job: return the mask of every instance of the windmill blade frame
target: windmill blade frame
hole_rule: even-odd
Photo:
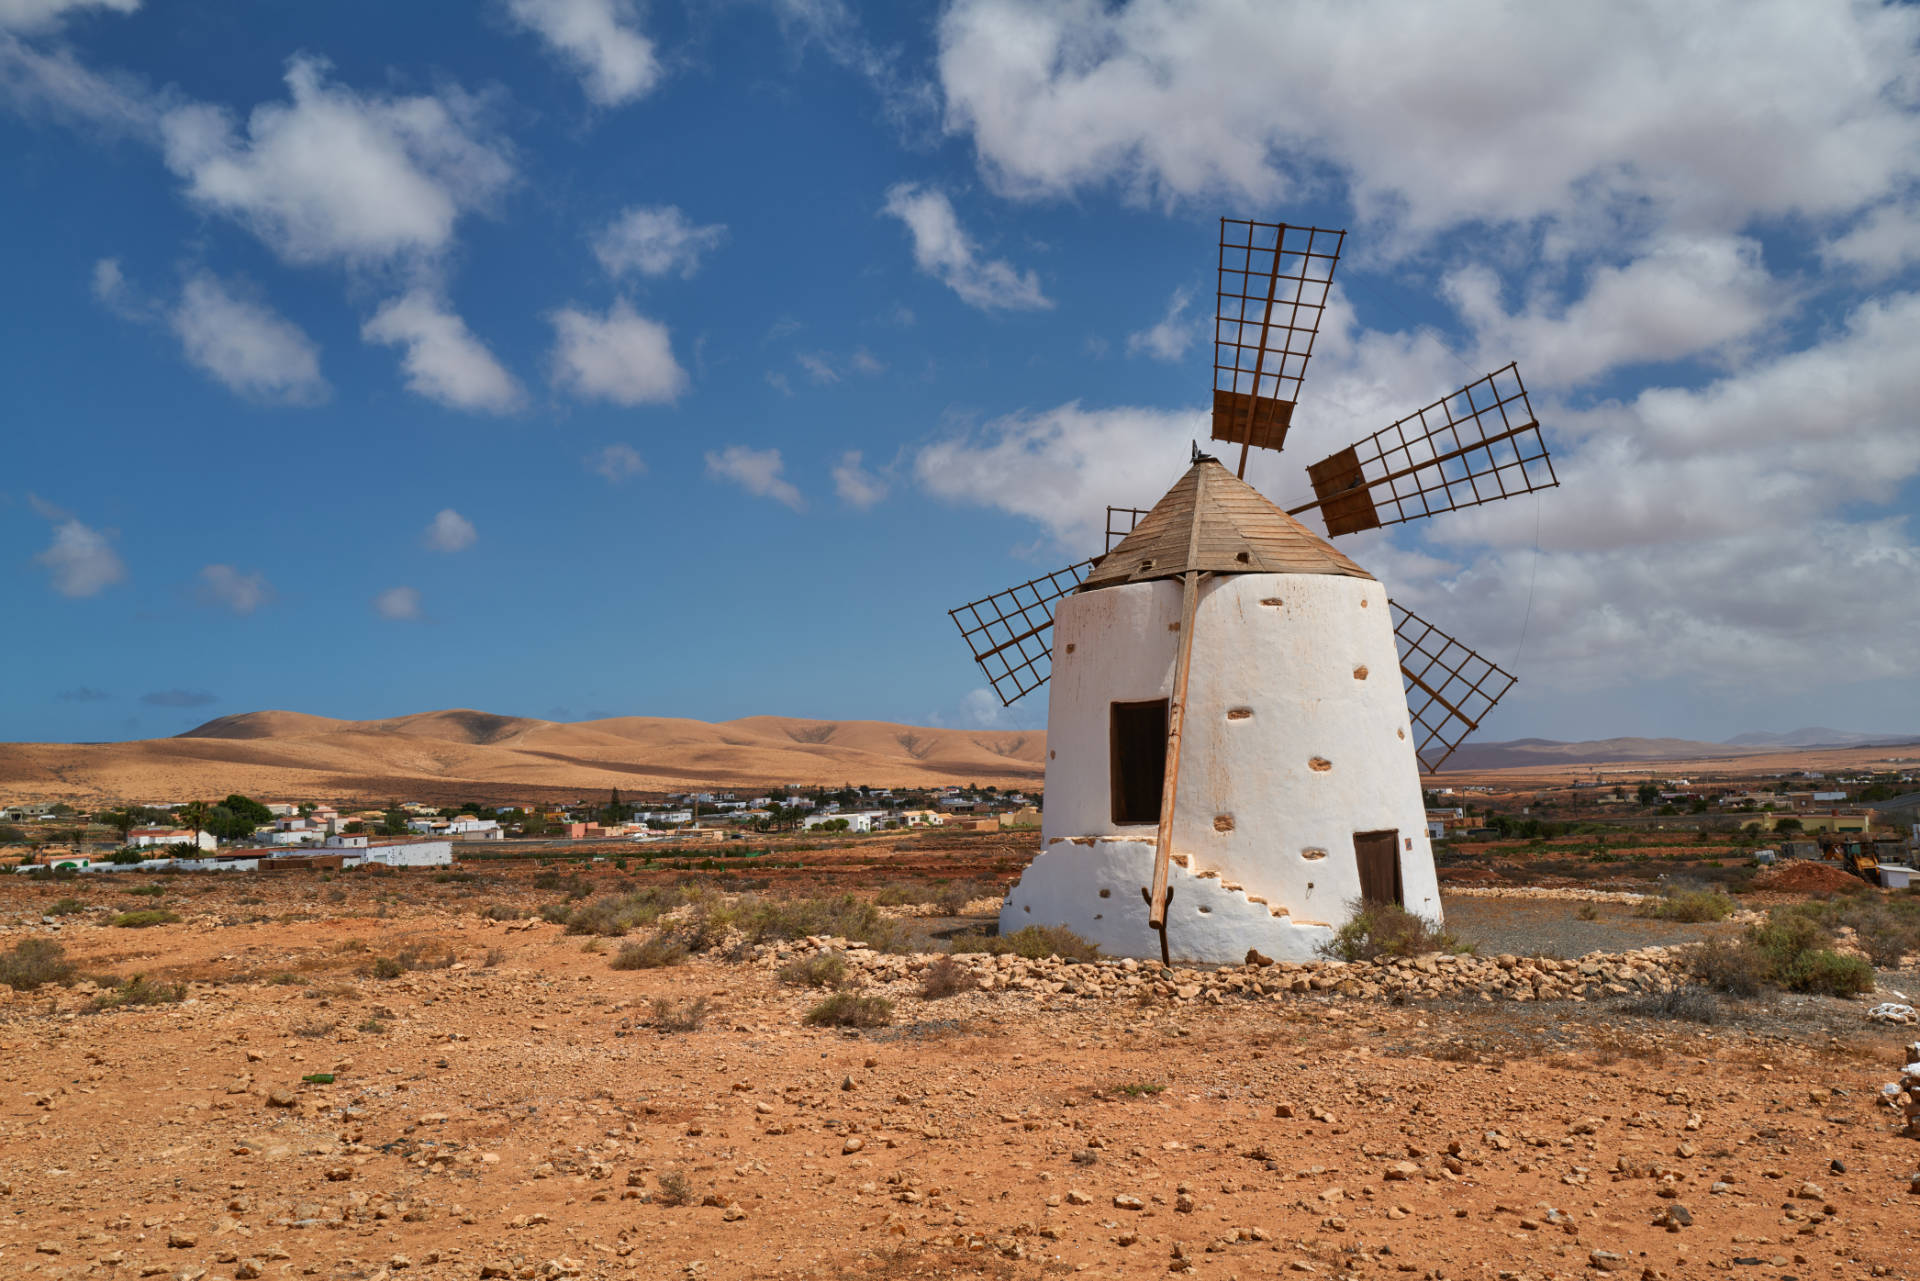
[[[1393,600],[1389,600],[1410,716],[1416,737],[1415,751],[1424,771],[1434,774],[1516,682],[1517,678]]]
[[[1078,589],[1097,560],[1091,558],[948,611],[1004,707],[1045,684],[1051,674],[1051,638],[1054,602]]]
[[[1345,230],[1222,218],[1218,270],[1211,439],[1241,444],[1237,475],[1244,478],[1249,447],[1283,448],[1346,234]]]
[[[1110,553],[1116,545],[1128,535],[1151,509],[1109,506],[1107,508],[1107,518],[1105,552]]]
[[[1319,508],[1330,537],[1403,523],[1558,486],[1557,476],[1516,363],[1510,363],[1307,468],[1316,499],[1289,510],[1291,516]]]

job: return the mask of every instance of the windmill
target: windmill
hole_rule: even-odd
[[[1243,480],[1251,449],[1283,449],[1345,238],[1344,230],[1222,218],[1210,436],[1237,457],[1235,472],[1196,448],[1188,470],[1152,509],[1109,507],[1104,553],[950,611],[996,694],[1009,705],[1051,681],[1043,848],[1004,903],[1001,928],[1064,923],[1117,955],[1145,955],[1155,931],[1162,960],[1239,961],[1245,952],[1305,960],[1360,900],[1395,901],[1437,921],[1440,910],[1418,774],[1435,772],[1516,681],[1511,674],[1387,597],[1370,574],[1296,519],[1317,511],[1329,538],[1391,526],[1558,485],[1516,364],[1497,369],[1307,467],[1314,498],[1284,512]],[[1179,929],[1168,939],[1175,880],[1181,890]]]

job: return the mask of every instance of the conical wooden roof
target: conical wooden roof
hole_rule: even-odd
[[[1370,579],[1371,575],[1214,460],[1203,456],[1110,553],[1100,559],[1078,590],[1085,591],[1127,583],[1182,576],[1190,570],[1217,573],[1335,574]]]

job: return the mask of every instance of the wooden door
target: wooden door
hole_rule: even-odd
[[[1403,904],[1403,895],[1399,851],[1399,834],[1396,830],[1355,833],[1354,843],[1362,897],[1366,902]]]

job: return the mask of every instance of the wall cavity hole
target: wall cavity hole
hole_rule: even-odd
[[[1093,919],[1098,920],[1103,919],[1103,914],[1097,913]]]
[[[1310,759],[1308,767],[1315,772],[1329,772],[1332,767],[1332,762],[1324,757],[1316,756]]]
[[[1270,607],[1280,607],[1283,603],[1282,598],[1262,598],[1259,603],[1263,606]]]
[[[1168,623],[1168,630],[1171,632],[1178,632],[1181,628],[1181,624],[1178,620]]]
[[[1031,906],[1026,904],[1023,908],[1023,912],[1031,914]]]
[[[1057,759],[1057,751],[1051,750],[1049,752],[1049,759]],[[1402,733],[1402,737],[1404,737],[1404,733]]]
[[[1231,814],[1222,814],[1215,817],[1213,821],[1213,827],[1218,832],[1230,832],[1235,830],[1235,820]]]
[[[1364,665],[1360,665],[1355,668],[1353,672],[1353,678],[1357,680],[1363,681],[1367,679],[1369,674],[1369,669]],[[1070,645],[1069,650],[1072,650]]]
[[[1322,848],[1310,847],[1302,850],[1302,858],[1307,861],[1318,861],[1326,858],[1328,851]]]
[[[1075,652],[1076,644],[1070,643],[1065,646],[1065,651],[1067,654],[1071,654]]]
[[[1230,708],[1227,714],[1229,720],[1235,721],[1249,719],[1253,714],[1252,709],[1247,707]]]
[[[1250,553],[1245,551],[1236,554],[1235,559],[1237,563],[1246,564],[1250,563]]]
[[[1406,737],[1406,733],[1403,727],[1396,730],[1398,738],[1404,741]]]
[[[1367,599],[1363,598],[1360,602],[1361,609],[1368,608],[1370,603]]]
[[[1200,914],[1211,914],[1211,908],[1203,905],[1197,908],[1197,912]]]
[[[1099,897],[1104,899],[1111,897],[1111,888],[1103,888],[1099,890]]]

